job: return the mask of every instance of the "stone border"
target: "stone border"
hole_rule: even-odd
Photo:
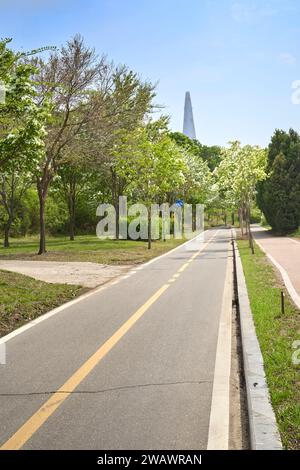
[[[236,279],[238,298],[242,345],[243,353],[243,363],[246,388],[249,421],[250,441],[251,450],[282,450],[282,444],[276,421],[275,415],[271,403],[265,375],[262,355],[256,333],[252,314],[241,260],[237,246],[236,241],[233,239],[233,252]]]

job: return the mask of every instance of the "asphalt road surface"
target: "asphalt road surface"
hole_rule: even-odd
[[[126,276],[15,336],[7,342],[7,365],[0,365],[0,448],[7,449],[206,449],[208,442],[219,328],[228,268],[230,230],[220,229],[205,232],[205,243],[199,246],[191,242],[148,264]]]

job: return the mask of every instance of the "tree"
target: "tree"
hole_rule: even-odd
[[[11,168],[9,172],[3,172],[0,177],[0,204],[4,210],[4,214],[1,222],[3,227],[4,237],[4,242],[3,246],[6,248],[10,247],[9,240],[10,231],[16,216],[16,209],[22,202],[24,196],[32,183],[32,173],[22,174],[15,168]]]
[[[61,164],[61,156],[67,147],[73,143],[79,133],[83,131],[96,117],[101,111],[101,100],[107,89],[107,85],[111,72],[111,68],[104,57],[98,59],[94,50],[86,47],[82,38],[77,35],[57,52],[52,52],[47,63],[40,60],[36,62],[39,72],[35,78],[39,95],[39,102],[41,107],[48,98],[51,104],[52,117],[47,127],[47,135],[45,139],[45,152],[40,160],[36,174],[37,189],[39,198],[40,228],[40,235],[39,254],[43,254],[46,250],[45,227],[45,205],[49,187]]]
[[[242,147],[239,141],[230,142],[230,147],[223,150],[221,163],[216,169],[214,173],[216,177],[220,193],[223,197],[226,204],[230,209],[238,207],[240,220],[242,231],[245,222],[247,232],[249,230],[251,205],[255,199],[257,183],[265,179],[266,175],[265,169],[266,167],[266,151],[256,146],[247,145]]]
[[[183,134],[179,132],[170,133],[171,138],[181,147],[188,151],[188,153],[196,156],[202,160],[207,162],[208,167],[212,171],[217,167],[220,162],[221,158],[221,148],[217,146],[210,146],[202,145],[199,141],[195,139],[191,139]]]
[[[300,219],[300,135],[291,128],[288,133],[281,130],[276,130],[272,138],[268,151],[268,167],[267,165],[268,178],[263,182],[259,186],[257,201],[267,220],[274,231],[279,233],[284,234],[294,231],[299,227]]]
[[[186,150],[182,150],[182,152],[186,167],[184,175],[185,177],[185,181],[183,187],[183,197],[186,203],[200,203],[204,204],[207,200],[213,183],[212,179],[212,175],[210,171],[207,163],[190,152]]]
[[[38,163],[40,157],[44,152],[45,122],[47,118],[47,109],[38,107],[35,101],[36,94],[31,77],[35,70],[32,64],[26,63],[26,55],[12,52],[7,46],[10,40],[0,41],[0,80],[5,90],[5,97],[0,104],[0,182],[1,186],[0,201],[6,214],[4,225],[4,246],[9,247],[9,234],[15,215],[15,205],[24,194],[30,180],[30,174],[32,170]],[[22,177],[25,173],[27,182]]]
[[[63,162],[59,167],[57,176],[53,183],[53,188],[57,190],[67,205],[69,217],[69,236],[71,241],[74,241],[75,237],[76,219],[76,212],[78,200],[80,196],[84,195],[86,202],[92,197],[100,196],[100,185],[101,181],[99,175],[89,164],[86,160],[82,159],[81,155],[77,156],[73,154],[68,157],[65,157]]]
[[[112,202],[115,207],[118,218],[119,212],[119,197],[125,192],[127,181],[117,170],[117,162],[120,155],[132,137],[132,132],[143,124],[147,114],[154,110],[153,99],[155,96],[155,86],[148,82],[143,82],[138,75],[130,70],[125,65],[117,68],[113,73],[110,92],[107,96],[104,103],[105,107],[104,116],[99,116],[100,121],[98,125],[93,127],[90,139],[96,143],[97,149],[94,153],[95,159],[95,167],[101,165],[101,174],[105,173],[106,181],[110,189]],[[99,127],[103,135],[99,138]],[[119,237],[118,226],[117,227],[117,238]],[[102,128],[105,123],[105,129]]]
[[[170,192],[181,188],[185,180],[184,174],[186,167],[184,159],[181,151],[175,143],[169,137],[165,129],[165,120],[163,119],[139,128],[131,134],[127,143],[127,152],[124,151],[118,158],[116,168],[117,173],[128,182],[128,190],[135,194],[135,197],[146,205],[148,213],[148,248],[151,249],[151,204],[158,203],[159,199]]]

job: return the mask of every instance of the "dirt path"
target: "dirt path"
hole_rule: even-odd
[[[106,282],[128,271],[131,267],[130,265],[118,266],[112,266],[89,262],[66,262],[44,261],[5,260],[0,260],[0,269],[20,273],[39,280],[51,283],[56,283],[78,285],[85,287],[93,288]]]

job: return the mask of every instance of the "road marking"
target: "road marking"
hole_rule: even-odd
[[[232,320],[232,303],[233,281],[233,261],[231,256],[229,256],[229,247],[228,254],[226,274],[219,328],[216,356],[212,397],[207,449],[210,450],[228,450],[229,440],[229,419],[230,397],[231,350]]]
[[[166,283],[159,289],[131,316],[104,344],[76,371],[42,406],[17,430],[15,434],[4,443],[0,448],[0,450],[16,450],[21,449],[24,445],[70,395],[109,352],[145,313],[172,284]],[[216,236],[217,232],[189,259],[194,260],[208,245]],[[174,276],[179,273],[180,267]]]
[[[0,448],[2,450],[16,450],[21,448],[54,412],[67,398],[74,390],[120,340],[144,314],[159,297],[170,287],[166,283],[132,315],[93,355],[67,380],[57,392],[53,394],[25,424]]]
[[[189,263],[187,262],[177,271],[180,273],[182,273],[189,265]]]

